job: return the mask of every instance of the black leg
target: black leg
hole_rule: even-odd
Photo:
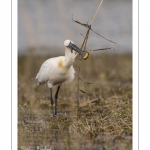
[[[57,115],[57,102],[58,94],[60,87],[59,85],[55,94],[55,115]]]
[[[54,104],[52,96],[52,88],[50,88],[50,99],[52,110],[53,116],[54,114],[54,109],[53,104]]]

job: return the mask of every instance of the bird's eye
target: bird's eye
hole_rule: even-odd
[[[71,48],[71,53],[73,53],[73,50]]]

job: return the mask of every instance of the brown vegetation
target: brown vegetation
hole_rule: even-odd
[[[49,90],[47,86],[43,85],[37,87],[36,84],[35,77],[41,65],[46,59],[50,58],[50,56],[36,56],[34,55],[18,57],[18,141],[19,146],[25,146],[29,147],[29,145],[39,146],[46,145],[56,149],[97,149],[101,147],[104,149],[110,149],[110,146],[117,150],[121,145],[122,149],[131,149],[132,147],[131,141],[132,131],[132,54],[118,54],[118,55],[111,53],[109,54],[104,52],[98,55],[97,52],[91,52],[89,58],[81,63],[80,64],[80,75],[81,79],[92,84],[87,84],[81,81],[79,86],[81,90],[79,100],[79,109],[77,109],[78,86],[77,71],[76,73],[76,77],[74,81],[70,83],[66,83],[61,87],[58,99],[58,117],[52,117],[51,107],[49,99]],[[74,65],[76,72],[79,64],[77,59]],[[56,86],[55,88],[52,90],[56,90]]]

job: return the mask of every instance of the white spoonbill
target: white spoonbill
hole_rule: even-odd
[[[78,55],[81,55],[83,59],[87,59],[89,55],[89,53],[85,51],[80,50],[71,40],[65,40],[64,44],[65,48],[65,56],[60,56],[48,59],[42,65],[36,77],[36,78],[38,81],[38,85],[47,84],[50,89],[50,99],[52,110],[53,115],[57,115],[57,99],[59,90],[61,85],[66,81],[71,81],[74,79],[74,75],[75,71],[73,67],[73,64],[75,59],[78,53],[80,54]],[[53,106],[54,102],[52,96],[52,88],[54,85],[58,85],[57,92],[56,90],[55,97],[55,112]],[[77,53],[75,52],[79,52]]]

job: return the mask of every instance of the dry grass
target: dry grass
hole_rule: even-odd
[[[36,87],[35,77],[41,65],[49,56],[37,56],[31,55],[18,58],[18,138],[19,146],[46,146],[55,149],[113,149],[132,149],[132,70],[132,54],[122,54],[118,55],[101,53],[101,55],[97,55],[95,51],[94,55],[90,54],[90,58],[83,62],[82,60],[80,76],[85,81],[91,82],[94,84],[86,84],[86,90],[88,94],[80,93],[80,106],[78,112],[77,109],[77,84],[77,73],[74,81],[70,83],[66,83],[61,87],[58,99],[58,117],[52,117],[51,107],[49,99],[49,89],[45,85]],[[80,88],[85,92],[85,87],[81,80],[80,83]],[[77,71],[78,66],[78,61],[76,61],[74,66]],[[54,91],[57,87],[54,87]]]

